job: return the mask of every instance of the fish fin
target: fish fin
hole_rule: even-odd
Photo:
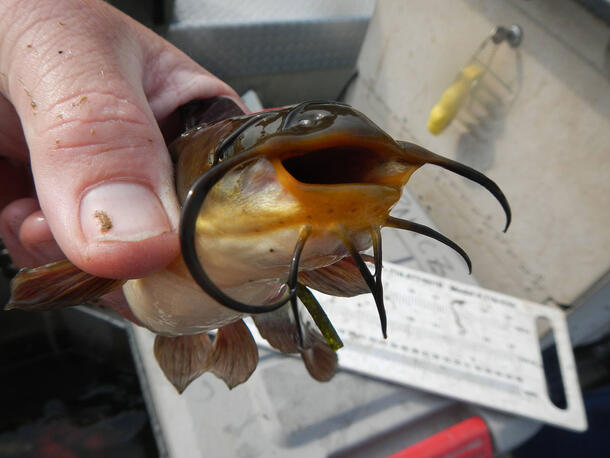
[[[303,328],[303,348],[299,348],[299,340],[295,322],[289,307],[286,306],[278,310],[260,315],[252,316],[262,337],[266,339],[271,346],[284,353],[300,353],[308,371],[313,378],[319,381],[327,381],[331,379],[335,372],[338,365],[337,355],[327,343],[322,335],[308,323]]]
[[[306,348],[301,351],[301,356],[306,367],[310,375],[315,379],[321,382],[329,381],[334,375],[338,367],[338,357],[336,352],[328,345],[323,337],[314,330],[306,333],[311,342],[306,343]]]
[[[272,312],[252,316],[260,334],[274,348],[281,352],[290,354],[299,352],[298,338],[295,321],[288,306],[285,306]]]
[[[167,378],[173,385],[180,394],[186,389],[191,382],[210,369],[212,362],[213,346],[209,337],[206,333],[172,337],[157,335],[154,344],[154,353],[157,361],[161,369]]]
[[[213,346],[212,363],[210,370],[218,377],[222,379],[227,385],[231,389],[244,382],[249,378],[256,368],[258,363],[258,348],[246,324],[240,320],[219,329],[214,340]]]
[[[329,295],[345,297],[350,297],[371,292],[368,287],[353,259],[350,257],[346,257],[331,265],[310,271],[301,271],[299,274],[299,281],[303,284],[313,289]],[[360,255],[368,262],[374,263],[373,258],[367,255]]]
[[[108,279],[94,276],[79,269],[66,259],[38,267],[21,269],[11,281],[11,296],[4,310],[18,309],[30,311],[44,311],[79,305],[97,298],[121,286],[125,280]]]

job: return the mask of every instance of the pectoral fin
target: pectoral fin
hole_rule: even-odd
[[[321,382],[329,381],[336,372],[338,365],[338,360],[337,353],[330,348],[322,336],[319,335],[315,332],[309,333],[309,338],[313,340],[308,348],[300,352],[304,363],[308,371],[313,378]]]
[[[269,343],[273,347],[284,353],[300,353],[308,371],[313,378],[319,381],[329,381],[336,371],[338,364],[337,356],[320,333],[307,322],[303,327],[303,348],[299,348],[299,339],[293,316],[288,306],[286,306],[278,310],[269,313],[253,316],[256,325],[260,333]]]
[[[32,311],[43,311],[79,305],[99,297],[121,286],[125,280],[108,279],[94,276],[79,269],[67,260],[61,260],[35,268],[27,268],[21,269],[11,282],[11,296],[5,310],[18,309]]]
[[[358,268],[351,257],[346,257],[331,265],[311,271],[303,271],[299,273],[299,282],[313,289],[329,295],[345,297],[350,297],[362,294],[369,293],[370,291]],[[362,255],[365,261],[373,263],[373,259],[370,256]]]
[[[154,344],[154,353],[158,363],[163,372],[179,393],[182,393],[191,382],[211,368],[212,360],[213,346],[209,337],[206,333],[196,335],[182,336],[174,337],[156,336]]]
[[[254,371],[258,363],[258,348],[248,328],[242,320],[240,320],[219,329],[213,343],[213,350],[211,371],[225,382],[230,389],[246,381]]]
[[[253,315],[252,317],[259,332],[264,339],[274,348],[283,353],[293,354],[299,352],[298,339],[295,323],[290,311],[289,307],[285,306],[275,311],[258,315]]]

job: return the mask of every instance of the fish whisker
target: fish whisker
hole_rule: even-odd
[[[384,304],[383,291],[383,286],[381,280],[381,241],[380,232],[378,235],[375,229],[371,230],[374,235],[373,239],[375,256],[375,276],[370,272],[359,252],[357,251],[349,237],[343,228],[339,228],[337,232],[342,242],[355,262],[361,274],[373,296],[378,311],[383,337],[387,339],[387,318]]]
[[[293,254],[289,270],[289,274],[287,282],[290,292],[290,301],[292,312],[294,316],[296,328],[297,328],[298,344],[300,349],[304,349],[303,331],[298,310],[297,293],[298,268],[300,259],[305,243],[311,232],[311,226],[306,225],[301,228]]]
[[[375,278],[377,282],[381,282],[382,258],[382,242],[380,226],[376,225],[371,230],[371,234],[373,245],[374,258],[375,274]]]
[[[445,236],[427,226],[406,220],[390,216],[389,215],[384,226],[399,229],[411,231],[430,237],[448,246],[462,256],[468,267],[470,274],[472,271],[472,264],[470,259],[466,252],[457,244]]]
[[[510,206],[505,196],[496,183],[477,170],[455,161],[434,153],[416,144],[404,141],[397,141],[404,151],[408,152],[410,160],[417,159],[422,165],[427,163],[439,166],[443,168],[475,182],[487,189],[498,201],[504,210],[506,217],[506,224],[504,230],[506,232],[511,222],[511,211]]]

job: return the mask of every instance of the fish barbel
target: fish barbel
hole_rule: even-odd
[[[330,379],[338,365],[335,350],[341,346],[339,338],[309,288],[340,297],[372,292],[386,337],[386,322],[381,277],[382,266],[381,227],[411,230],[432,237],[460,252],[470,269],[470,259],[458,245],[428,227],[389,216],[410,176],[425,163],[440,166],[485,186],[500,202],[510,223],[510,205],[496,184],[479,172],[408,142],[395,141],[365,116],[348,105],[336,102],[306,102],[295,106],[246,115],[229,99],[213,99],[192,107],[187,120],[190,127],[170,145],[176,172],[176,189],[182,208],[180,231],[182,254],[164,269],[145,278],[123,281],[94,277],[79,270],[67,260],[32,269],[23,269],[12,282],[12,297],[7,308],[42,310],[81,304],[122,286],[132,321],[156,333],[155,355],[165,374],[181,393],[200,374],[209,370],[224,379],[230,388],[245,381],[256,367],[258,354],[253,338],[241,318],[251,315],[262,336],[275,348],[288,353],[300,353],[311,376],[322,381]],[[219,329],[212,343],[207,332]],[[372,247],[373,257],[361,254]],[[313,319],[306,321],[306,309]],[[367,262],[375,267],[371,274]]]

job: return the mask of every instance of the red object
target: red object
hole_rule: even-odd
[[[431,458],[491,458],[493,454],[493,450],[492,443],[488,428],[482,418],[478,417],[472,417],[429,437],[388,457],[389,458],[418,458],[422,457]]]

